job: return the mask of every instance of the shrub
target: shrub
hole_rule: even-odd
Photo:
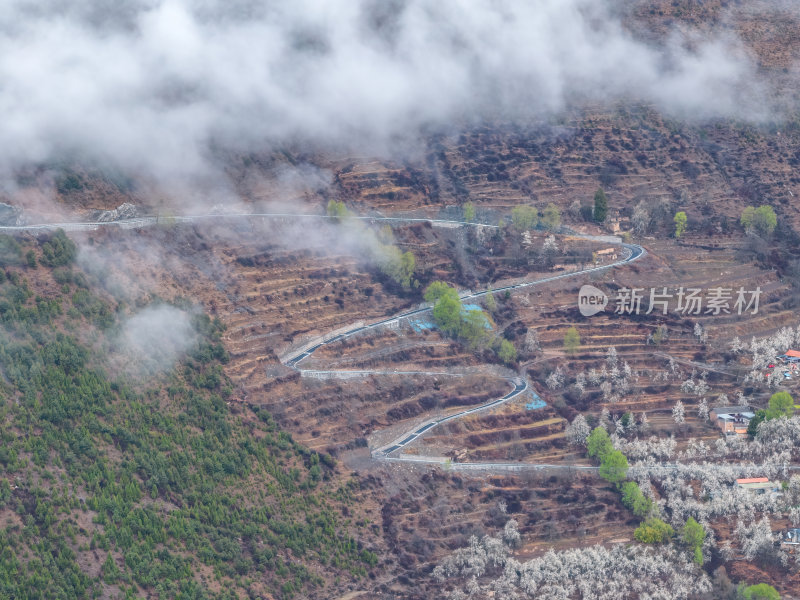
[[[515,228],[520,231],[524,231],[532,229],[538,224],[539,218],[537,208],[527,205],[520,205],[512,209],[512,222]]]
[[[498,351],[498,356],[505,364],[509,364],[514,362],[517,358],[517,352],[515,347],[510,341],[503,339],[500,343]]]
[[[389,246],[383,246],[384,254],[383,258],[379,261],[379,267],[381,271],[395,282],[407,290],[411,288],[412,282],[412,277],[416,267],[416,259],[413,253],[409,251],[403,253],[395,246],[387,245]]]
[[[650,518],[639,525],[634,532],[634,538],[639,542],[651,544],[666,543],[674,536],[674,529],[668,524],[657,518]]]
[[[42,244],[42,258],[41,262],[46,265],[52,267],[64,266],[73,262],[77,254],[77,246],[68,238],[63,230],[59,229],[51,238]]]
[[[19,265],[22,261],[22,248],[18,242],[13,237],[6,235],[0,235],[0,265],[6,266],[11,265]]]
[[[541,219],[542,225],[546,228],[550,230],[558,229],[561,223],[561,215],[560,211],[556,205],[550,202],[544,209]]]
[[[574,353],[578,348],[581,342],[579,333],[575,327],[570,327],[565,334],[563,342],[565,350],[570,353]]]
[[[348,211],[343,201],[329,200],[327,207],[327,212],[328,216],[339,218],[347,217]]]
[[[627,482],[622,485],[622,503],[628,508],[633,511],[634,515],[640,518],[644,518],[648,516],[652,510],[653,504],[650,499],[643,495],[637,483],[633,482]]]
[[[448,293],[443,295],[437,300],[432,312],[434,320],[441,329],[447,334],[454,335],[458,333],[461,326],[462,304],[457,294],[452,294]]]
[[[29,268],[36,268],[38,264],[35,252],[32,249],[27,251],[25,255],[26,263]]]
[[[675,238],[681,238],[686,229],[687,221],[687,216],[685,212],[681,211],[676,213],[674,218],[675,228]]]
[[[761,583],[746,587],[743,591],[743,595],[746,600],[780,600],[780,595],[774,587],[765,583]]]
[[[768,205],[762,205],[757,208],[750,206],[746,207],[743,211],[740,218],[740,222],[746,231],[754,231],[765,237],[771,236],[777,224],[777,218],[773,208]]]
[[[476,213],[474,205],[472,202],[467,202],[463,208],[463,219],[467,222],[471,222],[475,220]]]
[[[702,526],[692,517],[689,518],[683,528],[682,535],[682,539],[692,552],[694,562],[699,565],[703,564],[702,546],[705,539],[706,533]]]

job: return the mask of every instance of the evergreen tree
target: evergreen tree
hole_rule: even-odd
[[[601,223],[605,221],[608,213],[608,203],[606,194],[602,188],[598,188],[594,196],[594,206],[593,217],[596,222]]]

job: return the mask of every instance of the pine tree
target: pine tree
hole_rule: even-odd
[[[596,222],[601,223],[605,221],[608,213],[608,206],[606,194],[602,188],[600,188],[595,192],[594,199],[594,208],[593,217]]]

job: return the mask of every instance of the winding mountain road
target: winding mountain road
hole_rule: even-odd
[[[523,377],[506,377],[512,389],[504,396],[478,406],[418,424],[391,443],[372,451],[373,458],[390,461],[440,465],[459,470],[514,470],[560,468],[592,470],[597,467],[519,463],[451,463],[443,457],[425,457],[396,454],[439,425],[499,406],[512,400],[531,388]],[[211,213],[207,214],[161,217],[149,216],[109,221],[81,222],[60,222],[4,226],[0,226],[0,231],[13,232],[35,232],[62,229],[66,231],[88,231],[106,228],[136,229],[162,224],[201,222],[206,220],[294,219],[332,220],[337,217],[299,213]],[[302,370],[299,364],[321,348],[335,343],[362,332],[396,324],[402,319],[432,311],[432,305],[425,305],[369,324],[358,324],[349,329],[339,329],[336,334],[319,340],[282,356],[283,363],[305,375],[352,377],[383,374],[390,375],[403,374],[396,371],[338,371]],[[461,300],[477,299],[491,293],[511,292],[560,280],[602,271],[631,263],[645,256],[647,252],[642,246],[623,242],[619,239],[606,236],[591,236],[568,232],[575,237],[619,244],[624,250],[624,256],[613,263],[513,284],[497,288],[460,293]],[[356,219],[371,222],[389,222],[404,223],[425,222],[440,226],[453,227],[463,226],[495,229],[499,226],[454,220],[404,217],[352,216]],[[450,373],[413,372],[426,375],[454,375]]]
[[[417,425],[387,445],[373,450],[372,455],[378,459],[433,464],[445,464],[445,459],[433,457],[418,457],[403,455],[392,456],[411,444],[421,436],[442,424],[493,408],[512,400],[529,389],[529,383],[520,377],[506,377],[513,389],[504,396],[478,406],[443,417],[431,419]],[[284,356],[283,360],[286,365],[306,374],[317,373],[332,374],[336,371],[304,371],[299,365],[322,347],[336,343],[358,333],[398,323],[400,320],[431,311],[433,306],[424,306],[369,324],[360,324],[354,328],[341,331],[332,337],[318,341],[312,345]],[[479,298],[491,293],[510,292],[559,280],[600,271],[634,262],[646,255],[646,249],[636,244],[623,243],[620,239],[619,243],[625,251],[623,258],[609,264],[518,283],[496,288],[463,293],[459,295],[462,301]],[[451,468],[466,468],[481,469],[485,468],[510,469],[519,469],[518,465],[494,463],[446,463]],[[447,223],[456,226],[471,226],[496,227],[461,221],[435,220],[439,223]],[[573,236],[591,239],[599,239],[593,236],[584,236],[572,233]],[[535,465],[539,468],[562,467],[557,465]],[[390,220],[402,222],[407,220],[402,218],[393,218]],[[344,370],[339,373],[357,373],[361,372]],[[412,221],[427,221],[424,219],[408,219]],[[442,373],[421,373],[435,375]],[[388,374],[396,374],[393,372],[382,372]],[[603,241],[609,241],[604,236]]]

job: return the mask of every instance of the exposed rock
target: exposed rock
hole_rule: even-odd
[[[94,210],[89,213],[89,220],[96,222],[108,222],[134,218],[140,215],[137,205],[125,202],[117,208],[112,210]]]
[[[5,226],[15,226],[21,224],[21,218],[22,210],[18,207],[0,202],[0,225]]]

